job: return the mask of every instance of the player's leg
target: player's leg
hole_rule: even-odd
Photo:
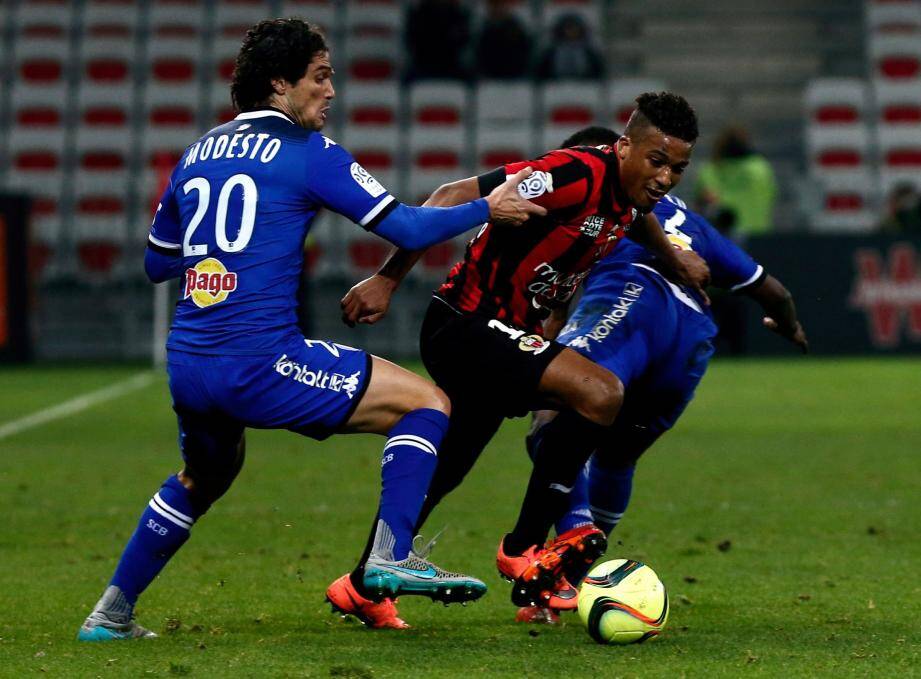
[[[624,386],[616,374],[567,348],[549,364],[540,381],[540,392],[566,408],[542,429],[533,446],[534,467],[515,528],[504,539],[503,548],[506,554],[522,554],[529,546],[543,544],[552,525],[565,514],[570,502],[570,494],[582,469],[593,451],[603,440],[606,429],[615,419],[623,401]]]
[[[181,374],[186,368],[170,365],[171,383],[179,425],[179,442],[186,465],[182,471],[167,478],[150,500],[141,517],[137,527],[125,548],[107,589],[81,628],[77,638],[89,641],[125,639],[156,636],[133,622],[134,608],[138,598],[156,577],[189,537],[192,526],[229,487],[241,469],[245,454],[245,443],[242,423],[223,415],[199,412],[185,407],[183,401],[203,400],[194,393],[194,378]]]
[[[616,416],[623,401],[624,389],[646,370],[659,345],[670,340],[676,322],[665,290],[646,286],[643,296],[632,304],[629,313],[605,314],[609,309],[598,311],[597,300],[593,300],[591,314],[580,317],[578,309],[571,327],[560,339],[585,353],[574,360],[572,348],[562,354],[548,368],[541,382],[542,393],[552,394],[554,401],[570,406],[531,437],[534,468],[515,529],[503,541],[503,551],[528,550],[527,545],[541,544],[554,523],[565,515],[570,506],[571,495],[589,457],[605,440],[608,431],[598,413]],[[605,551],[605,535],[593,525],[583,524],[560,534],[549,546],[544,571],[566,566],[570,562],[588,563]],[[525,604],[548,574],[529,571],[516,579],[512,599]],[[596,388],[594,392],[603,394],[602,402],[612,406],[608,409],[599,409],[597,400],[582,401],[581,388],[601,381],[597,374],[610,375],[617,387],[608,393]],[[533,587],[526,580],[537,576]],[[595,404],[594,408],[583,407],[586,402]],[[615,297],[610,305],[618,305]],[[583,403],[581,411],[574,409]]]
[[[413,545],[416,525],[438,461],[439,449],[449,424],[450,402],[442,390],[419,376],[382,359],[374,357],[370,382],[358,405],[341,431],[346,432],[381,433],[387,436],[382,459],[382,490],[371,549],[356,570],[361,572],[361,580],[354,576],[350,580],[357,593],[368,598],[394,597],[400,594],[420,594],[448,602],[475,599],[485,593],[485,585],[475,578],[445,571],[427,561],[429,546]]]

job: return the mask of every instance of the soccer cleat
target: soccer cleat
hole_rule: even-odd
[[[393,599],[386,598],[379,602],[372,601],[359,594],[352,583],[349,574],[345,574],[330,585],[326,592],[326,601],[330,603],[334,611],[344,616],[349,615],[353,616],[367,626],[376,629],[406,629],[411,626],[400,618]]]
[[[417,536],[412,550],[407,558],[397,562],[389,560],[378,554],[372,553],[365,564],[363,582],[365,590],[377,599],[394,598],[400,595],[421,595],[446,604],[453,603],[464,603],[480,598],[487,590],[485,583],[471,576],[445,571],[426,559],[435,542],[434,538],[423,548],[417,549],[417,543],[421,536]]]
[[[110,585],[106,590],[94,609],[85,621],[78,632],[77,639],[83,641],[107,641],[126,640],[158,637],[155,633],[137,624],[133,619],[133,606],[127,601],[119,588]]]
[[[526,606],[518,609],[516,616],[516,622],[521,622],[531,624],[544,624],[551,625],[558,624],[560,620],[559,614],[552,609],[542,606]]]
[[[513,583],[512,602],[519,606],[531,606],[538,605],[560,610],[569,610],[577,608],[578,591],[568,583],[562,573],[563,561],[560,555],[549,549],[539,549],[535,546],[531,546],[520,555],[509,555],[504,552],[504,538],[500,543],[497,555],[497,565],[500,575]]]
[[[593,524],[586,524],[566,531],[552,540],[548,540],[545,548],[558,554],[563,562],[566,569],[589,566],[604,554],[607,548],[607,540],[604,532]]]

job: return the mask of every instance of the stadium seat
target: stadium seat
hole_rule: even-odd
[[[320,26],[328,38],[334,38],[340,32],[339,9],[345,4],[334,0],[285,0],[282,4],[281,16],[295,16],[302,17],[311,22]]]
[[[811,172],[818,177],[831,174],[859,176],[866,172],[871,160],[869,153],[869,134],[865,126],[850,126],[842,130],[831,126],[812,126],[807,129],[807,140]]]
[[[347,35],[345,40],[346,70],[347,76],[353,80],[365,82],[384,81],[394,81],[399,77],[401,47],[400,42],[391,38],[373,37],[359,37]]]
[[[74,3],[57,0],[22,0],[16,7],[13,18],[13,27],[17,34],[17,43],[22,44],[21,38],[33,39],[38,38],[68,38],[72,27]]]
[[[115,137],[107,138],[101,134],[81,134],[85,128],[78,128],[75,150],[75,168],[74,183],[76,192],[82,195],[99,195],[113,193],[121,195],[126,194],[128,190],[133,158],[136,148],[130,136],[122,136],[117,141]]]
[[[476,89],[475,119],[477,126],[485,126],[490,128],[521,129],[531,130],[533,126],[536,100],[535,88],[529,83],[500,81],[481,81]]]
[[[393,247],[383,239],[353,227],[352,233],[347,236],[346,254],[349,267],[348,274],[356,280],[364,278],[374,273],[383,263]]]
[[[521,160],[529,160],[544,150],[537,150],[534,137],[529,129],[513,129],[509,130],[484,127],[476,127],[474,138],[475,158],[474,167],[477,174],[491,170],[501,165]]]
[[[407,181],[406,195],[404,202],[414,205],[420,205],[441,185],[455,181],[470,175],[462,170],[459,165],[452,165],[446,160],[437,165],[414,164],[410,169]]]
[[[344,27],[347,40],[355,40],[378,39],[398,42],[401,38],[403,27],[403,10],[402,3],[388,0],[351,0],[344,4]]]
[[[388,134],[396,134],[397,127],[401,119],[400,111],[401,91],[391,84],[358,82],[348,81],[342,89],[342,94],[333,104],[333,109],[343,108],[346,125],[353,129],[363,129]]]
[[[860,125],[866,123],[867,95],[867,87],[864,80],[853,78],[822,78],[809,81],[805,92],[804,100],[808,124],[823,126],[827,125],[838,126]]]
[[[206,6],[202,0],[151,0],[148,20],[151,31],[151,38],[158,37],[188,37],[196,34],[206,23]]]
[[[238,47],[248,29],[260,20],[274,16],[274,3],[270,0],[218,0],[214,6],[214,28],[216,36],[231,37],[236,37]]]
[[[343,143],[356,160],[360,164],[394,195],[403,200],[400,177],[398,128],[393,126],[387,130],[348,125],[343,130],[342,138]]]
[[[921,125],[921,78],[902,83],[894,83],[888,80],[876,79],[872,81],[872,87],[879,125]]]
[[[541,133],[541,150],[548,150],[559,147],[562,141],[576,131],[589,125],[603,123],[602,94],[597,84],[580,82],[547,83],[542,89],[541,94],[542,125],[540,125]]]
[[[866,171],[862,173],[846,174],[842,177],[831,174],[824,175],[819,182],[822,190],[820,208],[811,214],[811,227],[814,231],[827,232],[848,232],[857,233],[866,232],[874,228],[878,219],[879,180],[874,172]]]
[[[916,34],[921,32],[921,4],[915,0],[911,1],[871,1],[865,2],[866,14],[866,26],[869,34]]]
[[[880,173],[883,193],[886,194],[895,185],[901,183],[909,183],[921,189],[921,138],[916,127],[892,126],[881,126],[878,131],[878,136],[880,160]]]
[[[641,94],[647,92],[658,92],[667,89],[666,83],[658,79],[636,78],[618,78],[609,80],[607,90],[607,117],[609,124],[613,125],[618,132],[622,132],[630,116],[635,108],[635,99]]]
[[[462,84],[443,82],[427,82],[414,85],[409,92],[410,124],[408,130],[409,137],[408,146],[412,162],[418,167],[439,167],[464,168],[469,166],[469,144],[467,138],[468,119],[467,90]]]
[[[80,24],[80,29],[83,36],[81,42],[85,48],[88,42],[102,39],[114,40],[118,39],[127,49],[134,50],[135,46],[134,36],[137,29],[140,11],[140,4],[135,2],[129,2],[122,0],[87,0],[84,6]]]
[[[913,35],[872,34],[869,43],[872,73],[876,77],[897,82],[904,82],[921,78],[921,39]]]

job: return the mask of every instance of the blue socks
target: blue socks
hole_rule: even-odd
[[[203,512],[194,510],[190,494],[175,475],[168,478],[150,501],[141,518],[138,526],[125,548],[110,584],[119,588],[130,604],[134,605],[138,597],[156,577],[169,560],[188,538],[192,524]]]
[[[388,439],[383,449],[381,474],[382,486],[378,525],[373,552],[389,560],[400,561],[407,557],[411,548],[416,523],[437,465],[437,452],[450,422],[448,416],[436,409],[418,409],[405,414],[388,434]]]
[[[622,467],[607,468],[599,465],[594,457],[590,463],[588,478],[588,493],[589,507],[594,518],[594,523],[608,535],[613,531],[622,517],[628,505],[631,495],[635,464]]]
[[[570,507],[566,514],[556,522],[555,527],[557,535],[580,526],[594,523],[593,515],[589,506],[588,488],[589,484],[589,462],[584,467],[570,493]]]

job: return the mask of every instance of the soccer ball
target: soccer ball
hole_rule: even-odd
[[[586,577],[579,592],[578,609],[580,616],[592,638],[600,644],[620,644],[641,643],[658,635],[665,626],[668,616],[668,599],[666,589],[653,570],[644,564],[633,560],[618,559],[607,561],[595,566]]]

